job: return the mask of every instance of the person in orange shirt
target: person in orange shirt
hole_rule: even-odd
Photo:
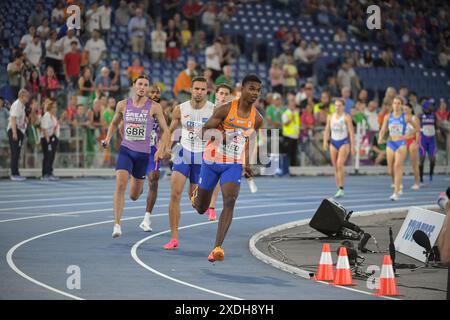
[[[247,178],[253,176],[249,158],[250,141],[255,142],[256,133],[262,126],[263,118],[254,105],[261,93],[262,81],[255,75],[250,74],[243,79],[241,97],[216,108],[213,114],[202,128],[202,135],[205,139],[210,133],[213,138],[208,142],[203,155],[198,188],[193,193],[191,200],[194,207],[199,214],[203,214],[207,211],[216,184],[219,180],[223,197],[223,209],[220,216],[214,248],[207,260],[211,262],[224,260],[224,252],[221,247],[232,220],[236,200],[239,194],[242,171],[243,167]]]
[[[196,62],[192,59],[187,60],[187,69],[183,70],[177,77],[174,84],[173,91],[175,97],[178,103],[182,103],[190,99],[192,94],[190,93],[192,80],[196,75],[195,69],[196,67]]]
[[[128,67],[127,72],[131,82],[134,82],[135,79],[144,73],[145,70],[143,66],[141,66],[140,59],[138,58],[134,58],[133,61],[132,66]]]

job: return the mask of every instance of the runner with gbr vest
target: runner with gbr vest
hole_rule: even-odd
[[[261,126],[264,118],[258,113],[254,104],[261,94],[262,82],[256,75],[247,75],[242,82],[242,88],[241,97],[218,107],[203,128],[203,137],[212,137],[205,149],[201,170],[198,190],[191,198],[193,205],[199,214],[203,214],[208,209],[213,191],[218,181],[220,182],[223,199],[223,209],[220,216],[214,248],[208,257],[209,262],[222,261],[225,253],[221,247],[233,217],[235,203],[239,193],[243,166],[247,177],[253,176],[249,158],[249,141],[255,142],[256,132]]]
[[[186,180],[189,179],[190,184],[189,193],[190,198],[193,191],[197,186],[199,182],[200,171],[205,143],[201,137],[201,131],[203,126],[213,114],[214,106],[212,102],[207,101],[207,80],[202,77],[195,77],[191,83],[191,99],[175,107],[172,116],[172,121],[170,127],[173,141],[180,141],[181,147],[173,151],[173,164],[171,180],[171,194],[169,208],[169,220],[171,232],[171,238],[169,242],[163,246],[165,250],[178,249],[178,228],[180,217],[180,205],[181,197]]]
[[[324,152],[329,149],[331,161],[335,169],[335,173],[336,185],[338,189],[335,195],[335,198],[339,198],[344,196],[344,186],[345,168],[344,166],[350,152],[354,155],[355,153],[354,136],[354,130],[351,117],[344,112],[344,100],[338,99],[335,102],[335,112],[331,115],[327,115],[327,123],[324,131],[323,146]],[[330,133],[331,132],[331,142],[328,147]]]
[[[113,233],[113,238],[119,237],[122,233],[120,223],[124,205],[124,196],[128,181],[129,176],[131,175],[131,183],[129,195],[132,200],[137,200],[142,193],[151,151],[150,142],[150,138],[154,123],[154,117],[158,122],[162,131],[162,135],[161,148],[154,155],[154,161],[162,159],[170,142],[170,135],[160,104],[150,100],[147,96],[150,85],[150,79],[144,75],[140,75],[133,83],[133,92],[132,97],[119,101],[116,108],[116,112],[108,130],[107,136],[102,143],[105,148],[108,146],[112,137],[115,133],[122,119],[124,124],[124,134],[117,158],[116,165],[116,188],[114,196],[114,209],[115,221]]]
[[[385,134],[388,129],[389,135],[386,151],[387,155],[388,171],[393,179],[394,185],[394,192],[390,198],[393,202],[400,198],[403,175],[403,167],[406,156],[406,140],[415,136],[419,129],[417,123],[412,120],[412,115],[405,115],[402,110],[403,98],[398,96],[393,99],[392,105],[393,111],[390,113],[385,115],[382,126],[380,131],[378,143],[383,144]],[[411,124],[413,129],[407,134],[406,133],[407,124]]]

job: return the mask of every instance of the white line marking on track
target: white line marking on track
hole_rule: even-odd
[[[34,283],[44,288],[59,294],[66,296],[70,298],[79,300],[83,300],[83,298],[73,295],[50,286],[31,277],[26,274],[19,269],[15,264],[13,260],[13,256],[15,251],[23,245],[37,239],[62,232],[84,228],[98,225],[110,223],[114,222],[114,220],[107,220],[93,223],[85,224],[57,230],[50,232],[38,235],[31,238],[25,240],[15,245],[8,251],[6,256],[9,267],[15,272],[21,276],[29,281]],[[258,217],[271,216],[285,214],[290,214],[299,213],[301,210],[294,210],[292,211],[287,211],[284,213],[272,213],[262,214],[251,216],[237,217],[233,219],[249,219],[252,217]],[[123,218],[122,221],[136,220],[142,218],[142,216]],[[147,237],[139,241],[138,243],[141,244],[151,237]],[[209,221],[201,224],[200,225],[211,223],[218,223],[216,222]],[[193,226],[184,226],[179,229],[185,229]],[[153,216],[162,216],[168,214],[156,214]],[[171,231],[170,230],[167,230],[159,234],[167,233]],[[359,207],[366,208],[366,205],[360,205]],[[423,204],[408,204],[411,205],[425,205]],[[135,244],[132,249],[137,245]],[[309,211],[307,208],[305,211]],[[184,213],[189,213],[187,212],[181,212]],[[200,224],[196,224],[197,226]]]

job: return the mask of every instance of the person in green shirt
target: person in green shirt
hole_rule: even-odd
[[[232,88],[234,87],[232,75],[231,66],[229,65],[225,65],[222,69],[223,73],[218,77],[216,79],[214,83],[216,88],[220,86],[221,84],[225,84]],[[211,101],[215,103],[215,93],[214,93],[210,96],[212,96],[212,100]]]
[[[282,96],[278,93],[274,93],[273,96],[272,104],[267,107],[266,112],[266,116],[267,128],[272,129],[280,129],[282,124],[282,115],[286,109],[283,105],[283,103]]]
[[[107,129],[108,128],[112,121],[114,117],[115,111],[116,101],[114,97],[109,97],[107,101],[107,105],[105,109],[102,114],[102,118]],[[110,143],[110,148],[106,149],[105,148],[104,157],[104,165],[113,165],[114,156],[117,150],[116,147],[116,136],[113,136]]]

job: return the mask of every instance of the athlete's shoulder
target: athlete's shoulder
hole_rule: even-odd
[[[232,105],[232,101],[230,101],[216,107],[215,109],[215,113],[228,113],[230,110]]]
[[[117,111],[121,111],[125,110],[127,103],[128,99],[124,99],[119,101],[118,100],[116,109]]]

